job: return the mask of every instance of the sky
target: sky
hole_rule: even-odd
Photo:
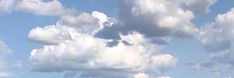
[[[234,21],[234,0],[97,0],[11,0],[0,0],[0,78],[234,78]]]

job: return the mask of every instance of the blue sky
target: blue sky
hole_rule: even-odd
[[[71,0],[73,1],[64,0],[0,0],[0,43],[3,42],[0,46],[0,77],[7,78],[94,78],[107,78],[111,77],[134,78],[233,78],[234,57],[233,52],[234,48],[232,45],[233,41],[233,37],[234,22],[234,4],[234,0],[189,0],[191,1],[181,0],[170,1],[168,0],[131,0],[98,0]],[[107,39],[110,35],[115,36],[117,30],[117,36],[122,39]],[[115,46],[103,46],[108,44],[112,44]],[[7,45],[8,48],[2,47],[2,45]],[[101,34],[96,36],[97,32]],[[117,44],[113,43],[117,40]]]

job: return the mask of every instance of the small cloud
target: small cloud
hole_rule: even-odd
[[[58,16],[68,13],[73,11],[71,10],[63,8],[65,7],[57,0],[51,0],[47,1],[41,0],[22,0],[18,2],[15,6],[16,11],[21,11],[30,13],[38,15],[51,16]]]

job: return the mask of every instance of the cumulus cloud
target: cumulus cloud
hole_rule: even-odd
[[[96,11],[95,10],[92,14],[88,13],[82,13],[78,15],[72,14],[63,15],[59,20],[56,25],[49,25],[42,28],[43,27],[38,27],[33,29],[29,32],[28,37],[31,41],[35,41],[41,43],[52,44],[56,44],[65,40],[72,40],[73,36],[71,35],[75,32],[83,33],[92,35],[93,34],[97,32],[99,30],[101,30],[104,25],[104,24],[107,20],[107,16],[104,14],[100,12]]]
[[[71,10],[69,10],[64,8],[62,4],[57,0],[51,0],[47,1],[41,0],[22,0],[18,2],[15,8],[16,8],[17,11],[21,11],[31,13],[38,15],[53,16],[59,16],[65,14]]]
[[[30,13],[37,15],[50,16],[61,16],[65,14],[70,14],[74,13],[74,10],[65,8],[60,2],[61,1],[55,0],[46,0],[48,1],[44,0],[0,0],[0,11],[10,13],[8,12],[14,11],[18,11]]]
[[[74,28],[74,27],[79,31],[83,33],[87,33],[91,34],[98,30],[99,27],[100,29],[100,24],[103,24],[101,23],[106,21],[102,21],[104,20],[101,18],[94,17],[94,15],[87,13],[81,13],[80,15],[76,16],[77,15],[72,15],[70,14],[62,16],[59,21],[59,24],[69,26]],[[104,17],[105,20],[107,17]],[[99,22],[100,20],[101,22]]]
[[[173,1],[167,0],[120,0],[119,3],[118,22],[119,21],[118,25],[114,25],[111,27],[106,27],[104,31],[99,31],[102,33],[98,33],[98,35],[103,34],[107,36],[103,38],[119,38],[112,35],[119,36],[113,33],[109,33],[109,35],[102,32],[112,31],[124,33],[134,31],[140,32],[142,34],[146,35],[146,37],[163,37],[171,38],[167,36],[184,37],[193,37],[197,35],[198,35],[199,31],[198,30],[191,21],[198,15],[208,11],[210,6],[216,2],[216,0],[177,0]],[[161,41],[163,41],[162,38]]]
[[[195,18],[193,11],[186,9],[185,9],[180,5],[184,2],[177,1],[163,0],[121,0],[119,4],[120,4],[119,13],[119,18],[122,23],[123,23],[123,26],[119,26],[123,32],[133,31],[137,31],[149,37],[158,37],[169,36],[184,37],[196,35],[198,33],[198,29],[192,24],[191,20]],[[197,7],[192,7],[195,8]]]
[[[35,28],[29,32],[28,38],[33,41],[36,41],[41,43],[52,44],[56,44],[64,40],[71,40],[72,38],[72,36],[70,34],[73,29],[67,27],[52,25],[50,25],[43,28],[41,28],[39,27]]]
[[[161,46],[153,43],[143,35],[137,32],[133,32],[126,34],[119,34],[120,38],[119,40],[114,40],[118,43],[112,46],[108,46],[110,42],[114,41],[111,39],[106,39],[95,37],[93,33],[100,31],[104,28],[102,28],[108,20],[108,18],[105,14],[100,12],[95,11],[90,14],[88,13],[82,13],[76,16],[72,15],[67,17],[67,15],[59,20],[57,24],[53,25],[49,25],[44,27],[38,27],[31,30],[28,36],[30,40],[42,43],[44,46],[38,49],[33,49],[31,53],[30,60],[34,66],[33,71],[45,72],[66,71],[79,71],[78,74],[69,74],[63,77],[70,77],[70,75],[74,76],[85,77],[94,77],[107,78],[111,77],[116,74],[121,75],[116,77],[128,78],[134,76],[135,73],[143,72],[150,75],[155,76],[160,74],[174,66],[175,66],[176,62],[176,58],[168,54],[163,54],[160,52]],[[102,74],[104,73],[108,73],[110,75]]]
[[[138,32],[142,34],[146,37],[151,38],[151,41],[157,44],[161,44],[164,45],[168,43],[172,37],[186,38],[191,37],[196,37],[199,33],[199,29],[195,27],[195,26],[192,22],[192,20],[196,18],[196,16],[203,13],[208,11],[210,6],[216,2],[215,0],[177,0],[173,1],[167,0],[121,0],[119,2],[118,17],[116,18],[112,18],[112,21],[113,19],[115,23],[113,23],[109,26],[104,26],[102,31],[97,32],[96,35],[98,37],[108,39],[120,39],[119,35],[118,34],[120,33],[125,34],[134,31]]]
[[[234,22],[233,24],[234,16],[234,9],[233,7],[230,11],[224,14],[219,14],[215,19],[215,21],[201,28],[200,36],[200,40],[206,51],[208,52],[209,56],[208,60],[204,61],[205,62],[197,63],[196,63],[192,65],[199,69],[209,69],[209,71],[216,72],[221,72],[226,71],[233,70],[234,62],[233,56],[234,54],[233,49],[234,51],[233,42],[233,34],[234,36],[233,30]]]

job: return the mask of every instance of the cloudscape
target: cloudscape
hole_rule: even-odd
[[[0,0],[0,78],[234,78],[234,0]]]

